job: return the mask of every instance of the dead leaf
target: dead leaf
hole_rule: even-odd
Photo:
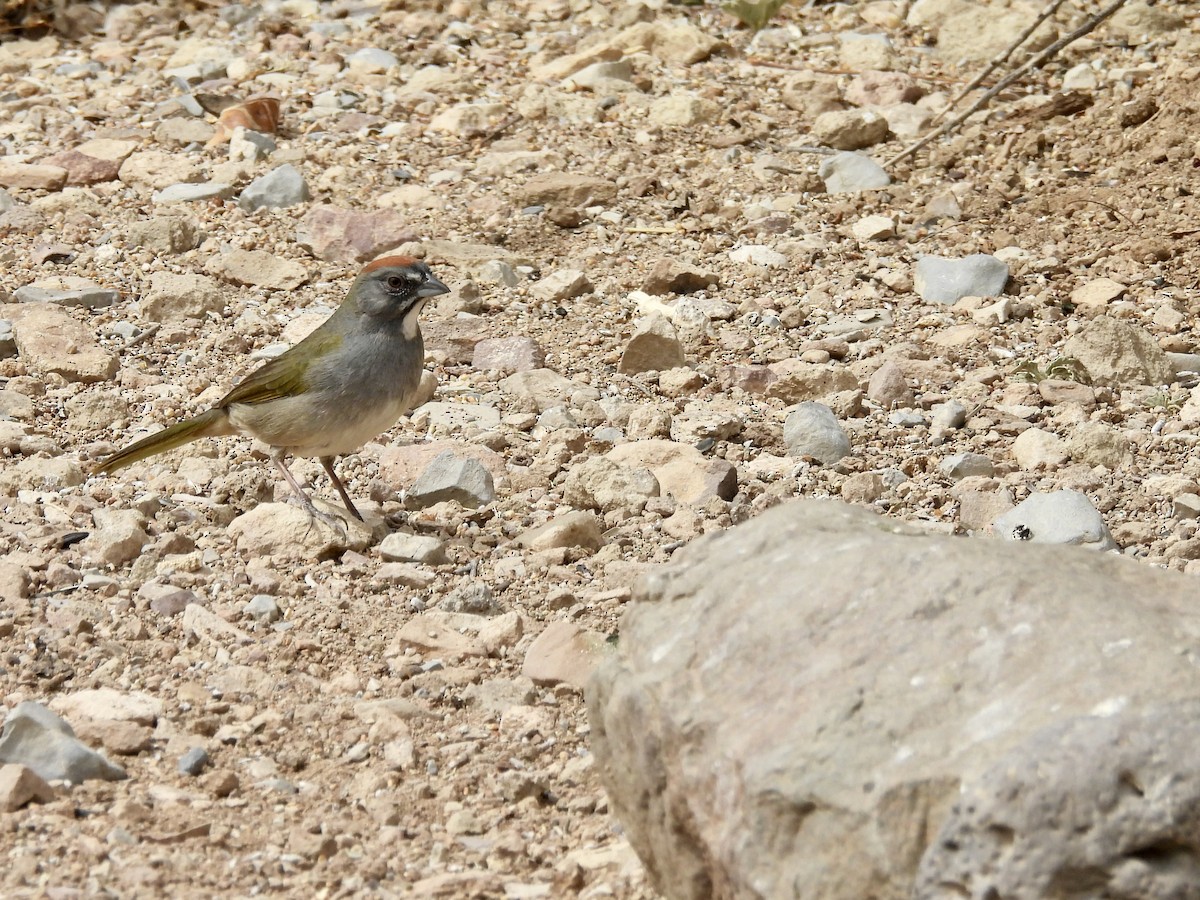
[[[254,96],[239,104],[227,107],[220,114],[214,134],[205,146],[212,147],[225,143],[230,139],[235,128],[240,126],[250,130],[266,134],[273,134],[277,132],[280,120],[280,101],[276,98],[268,96]]]

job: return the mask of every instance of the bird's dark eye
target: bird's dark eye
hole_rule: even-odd
[[[406,281],[403,277],[396,275],[388,276],[387,283],[388,289],[392,291],[399,291],[406,286]]]

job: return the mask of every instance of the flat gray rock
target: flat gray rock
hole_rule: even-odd
[[[891,178],[881,166],[868,156],[855,152],[838,152],[825,159],[818,168],[818,176],[823,180],[827,193],[856,193],[884,188],[891,184]]]
[[[280,208],[293,206],[311,200],[311,193],[305,180],[300,172],[292,164],[284,164],[250,183],[239,196],[238,203],[243,210],[250,211],[266,208]]]
[[[16,706],[6,717],[0,736],[0,764],[18,764],[26,766],[46,781],[65,780],[77,784],[87,780],[121,780],[127,777],[125,771],[88,747],[76,738],[73,730],[67,722],[41,704],[33,701],[24,701]]]
[[[939,470],[948,477],[954,480],[975,476],[992,476],[995,472],[995,466],[990,458],[981,454],[967,452],[954,454],[945,458],[939,466]]]
[[[406,506],[419,509],[441,502],[454,500],[469,508],[477,508],[492,502],[496,497],[492,475],[478,460],[470,457],[458,457],[450,451],[445,451],[434,458],[405,494]]]
[[[850,453],[851,447],[850,440],[830,408],[820,403],[811,401],[798,404],[784,422],[783,437],[789,455],[798,457],[805,456],[814,458],[826,465],[831,465]]]
[[[72,276],[43,279],[17,289],[12,296],[17,302],[44,303],[53,303],[63,306],[72,306],[93,309],[111,306],[119,299],[119,293],[116,289],[105,288],[86,279]]]
[[[435,566],[447,560],[445,544],[441,539],[428,535],[415,535],[395,532],[386,536],[379,544],[379,555],[386,561],[423,563]]]
[[[1026,541],[1041,543],[1079,545],[1101,550],[1111,550],[1117,547],[1101,515],[1083,493],[1071,490],[1061,490],[1051,493],[1033,493],[1023,502],[995,520],[992,527],[995,534],[1005,540]]]
[[[914,274],[914,289],[924,301],[951,305],[966,296],[990,297],[1001,295],[1009,276],[1008,266],[1001,260],[988,254],[973,254],[960,259],[951,259],[932,256],[922,257],[916,264]]]

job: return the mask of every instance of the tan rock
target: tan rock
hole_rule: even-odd
[[[403,185],[379,195],[375,202],[381,208],[401,209],[436,209],[442,206],[443,202],[436,193],[420,185]]]
[[[154,733],[152,729],[133,722],[108,719],[81,719],[72,721],[77,737],[89,745],[99,744],[112,754],[130,756],[146,752],[152,748]]]
[[[592,551],[598,550],[604,543],[601,521],[591,512],[571,512],[557,516],[544,524],[527,530],[517,537],[513,542],[518,546],[535,552],[550,549],[579,547]]]
[[[495,260],[501,260],[512,266],[533,264],[533,258],[490,244],[481,244],[444,240],[431,240],[423,242],[427,262],[433,264],[443,263],[474,274],[483,266]]]
[[[812,127],[813,134],[821,143],[839,150],[856,150],[869,147],[885,139],[888,133],[888,122],[881,114],[868,110],[854,109],[826,112],[817,117]]]
[[[672,127],[691,127],[704,123],[716,121],[720,117],[721,107],[711,100],[686,92],[668,94],[656,100],[650,106],[649,115],[651,122],[661,126]]]
[[[208,312],[221,312],[230,298],[230,291],[214,279],[204,275],[192,273],[157,272],[151,275],[149,289],[142,298],[139,305],[142,315],[153,321],[160,322],[177,321],[187,318],[203,318]]]
[[[565,377],[549,369],[535,369],[529,371],[519,372],[505,378],[499,384],[500,390],[509,395],[527,400],[540,412],[552,406],[580,406],[590,400],[599,400],[600,392],[592,387]]]
[[[9,463],[0,469],[0,494],[12,496],[21,490],[48,491],[56,491],[66,487],[75,486],[83,483],[84,479],[80,466],[72,460],[60,457],[46,458],[34,456],[22,459],[14,464]]]
[[[617,446],[605,455],[608,459],[622,466],[649,469],[658,481],[662,494],[673,496],[678,502],[697,504],[714,497],[726,500],[731,499],[737,492],[737,469],[724,459],[706,457],[692,446],[668,440],[655,439],[637,441]]]
[[[641,320],[625,347],[617,370],[624,374],[634,374],[646,371],[662,371],[679,367],[685,363],[684,349],[671,324],[663,316],[653,315]]]
[[[549,302],[560,302],[578,297],[593,291],[595,287],[583,271],[572,269],[563,269],[554,272],[541,279],[530,290],[538,299]]]
[[[119,365],[117,357],[101,348],[90,328],[59,309],[47,304],[22,310],[13,325],[14,336],[19,356],[32,371],[44,373],[56,373],[71,381],[88,383],[108,380],[114,377]]]
[[[697,27],[683,20],[672,22],[662,18],[654,21],[637,23],[623,30],[612,43],[628,52],[643,50],[668,63],[680,65],[690,65],[706,59],[725,45]]]
[[[648,468],[631,468],[620,465],[605,457],[591,457],[570,470],[563,486],[563,500],[578,509],[594,509],[604,512],[616,509],[625,509],[639,514],[650,499],[660,495],[660,485]]]
[[[1066,443],[1056,435],[1038,428],[1030,428],[1023,431],[1012,443],[1012,453],[1019,466],[1024,469],[1053,468],[1066,463],[1069,458],[1069,454]]]
[[[458,613],[450,613],[439,610],[427,610],[412,617],[399,629],[392,643],[389,655],[395,655],[407,649],[452,656],[488,656],[488,649],[478,636],[479,628],[486,624],[487,617]]]
[[[251,557],[276,556],[314,560],[332,557],[350,548],[361,550],[372,544],[371,529],[356,520],[351,520],[343,508],[325,504],[326,511],[341,515],[347,530],[339,530],[324,521],[315,518],[299,506],[289,503],[261,503],[234,519],[228,526],[229,535],[235,540],[239,551]]]
[[[564,683],[583,689],[607,653],[608,644],[605,635],[583,629],[576,623],[564,620],[557,620],[550,623],[528,648],[522,666],[522,674],[538,684],[549,685]]]
[[[49,708],[71,721],[84,718],[130,722],[150,727],[154,726],[163,712],[164,704],[161,698],[143,691],[127,691],[104,687],[80,690],[54,697],[48,704]]]
[[[157,254],[180,253],[195,248],[198,241],[198,225],[194,220],[181,216],[161,216],[134,223],[127,228],[125,235],[128,246],[141,248]]]
[[[1096,397],[1095,390],[1090,386],[1078,382],[1054,379],[1045,379],[1037,383],[1037,388],[1040,395],[1045,402],[1054,405],[1073,403],[1079,404],[1086,409],[1093,409],[1096,405]]]
[[[523,203],[534,205],[579,207],[609,203],[617,197],[616,184],[604,178],[560,172],[553,172],[534,176],[518,190]]]
[[[482,445],[450,440],[436,440],[426,443],[386,447],[379,453],[380,478],[397,489],[405,489],[414,482],[435,458],[446,452],[451,452],[460,457],[473,459],[481,463],[491,474],[494,482],[499,483],[508,476],[504,458],[496,452]]]
[[[10,389],[0,389],[0,414],[6,418],[23,421],[32,421],[35,416],[35,405],[33,399],[26,395]]]
[[[868,384],[867,397],[887,409],[897,407],[911,407],[915,401],[914,395],[901,367],[894,360],[888,360],[874,372]]]
[[[31,769],[19,764],[0,764],[0,812],[14,812],[33,802],[46,803],[53,801],[56,796],[52,787]]]
[[[1086,314],[1093,315],[1103,314],[1112,302],[1123,296],[1128,289],[1126,285],[1109,278],[1098,278],[1077,287],[1071,292],[1071,301],[1077,309]]]
[[[1129,437],[1112,427],[1100,422],[1085,422],[1073,427],[1066,441],[1066,451],[1073,461],[1093,466],[1103,466],[1112,470],[1131,464],[1134,458]]]
[[[102,507],[94,510],[92,514],[96,527],[80,545],[90,558],[106,565],[119,566],[136,559],[151,540],[144,527],[146,523],[145,517],[137,509],[111,509]]]
[[[783,88],[781,98],[785,106],[802,114],[805,119],[812,120],[825,112],[844,109],[838,78],[831,74],[806,71],[800,73],[788,84]]]
[[[597,62],[619,60],[623,54],[619,48],[608,44],[604,44],[543,62],[534,66],[531,72],[534,78],[543,81],[559,81]]]
[[[1136,385],[1169,385],[1176,377],[1168,356],[1148,331],[1124,321],[1107,316],[1098,316],[1090,321],[1064,345],[1063,355],[1080,361],[1093,383],[1113,387]]]
[[[430,122],[428,127],[435,131],[441,131],[465,137],[485,132],[497,125],[509,111],[507,105],[491,102],[474,102],[454,105],[436,115]]]
[[[68,173],[66,169],[57,165],[0,162],[0,186],[14,188],[55,191],[60,190],[67,182]]]
[[[768,368],[772,375],[762,393],[768,397],[780,399],[789,404],[822,399],[839,392],[858,389],[858,380],[849,369],[842,365],[807,363],[794,358],[771,364]]]
[[[692,293],[719,285],[719,278],[714,274],[673,257],[657,259],[642,287],[643,292],[652,295]]]
[[[294,260],[279,257],[266,251],[235,249],[212,257],[204,268],[211,274],[238,285],[250,285],[278,290],[291,290],[305,283],[309,276],[304,266]]]
[[[118,174],[121,181],[134,187],[149,190],[161,190],[174,184],[185,183],[195,183],[202,180],[202,173],[198,164],[190,160],[187,156],[158,149],[149,149],[131,154],[121,165]]]

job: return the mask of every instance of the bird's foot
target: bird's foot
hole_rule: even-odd
[[[319,508],[305,495],[291,495],[287,501],[304,509],[312,518],[325,524],[345,539],[348,537],[347,524],[343,518]]]

